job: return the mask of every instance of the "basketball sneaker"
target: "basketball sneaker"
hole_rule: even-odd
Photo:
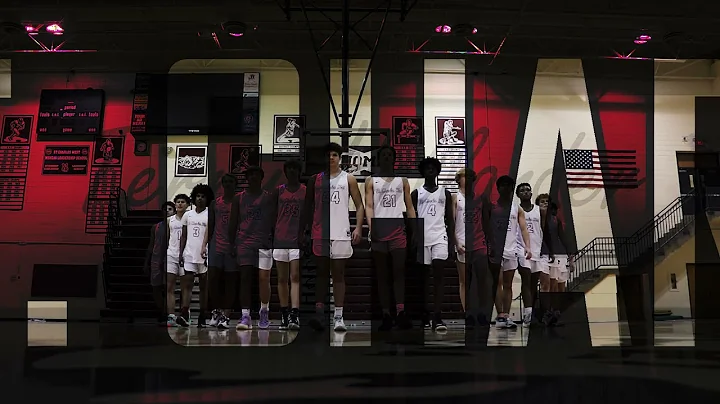
[[[424,329],[428,330],[432,329],[432,326],[429,313],[424,311],[422,319]]]
[[[339,332],[343,332],[347,331],[347,329],[342,316],[335,316],[334,319],[334,331]]]
[[[295,308],[291,310],[288,321],[288,328],[291,330],[299,330],[300,326],[299,319],[299,310]]]
[[[174,314],[169,314],[167,318],[167,327],[175,327],[179,326],[177,324],[176,315]]]
[[[221,315],[220,311],[218,310],[213,310],[211,316],[210,320],[208,324],[211,327],[217,327],[219,323]]]
[[[219,317],[217,321],[217,328],[221,330],[226,330],[230,328],[229,322],[230,322],[229,318],[224,315],[225,314],[219,313]]]
[[[316,308],[316,312],[314,317],[309,320],[309,324],[314,330],[318,331],[322,331],[325,326],[326,316],[325,312],[323,308]]]
[[[533,315],[532,308],[525,308],[524,311],[522,318],[522,324],[523,328],[529,328],[531,325],[533,319]]]
[[[269,315],[269,309],[263,308],[259,311],[259,315],[258,326],[261,329],[265,329],[269,328],[270,324]]]
[[[433,319],[432,324],[432,330],[436,332],[443,332],[447,331],[447,326],[439,316],[437,316]]]
[[[504,317],[498,316],[495,320],[495,327],[499,329],[503,329],[507,328],[507,319]]]
[[[279,328],[281,330],[287,330],[289,327],[289,313],[286,309],[282,309],[281,312],[281,320]]]
[[[398,313],[395,321],[398,328],[402,330],[407,330],[412,328],[412,322],[409,315],[403,310]]]
[[[394,322],[392,316],[388,313],[383,313],[383,317],[382,322],[378,330],[382,332],[383,331],[389,331],[393,328],[394,324]]]
[[[471,315],[466,315],[465,320],[465,330],[474,330],[475,326],[475,318]]]
[[[251,316],[248,314],[243,314],[241,318],[236,327],[237,330],[248,330],[252,329],[252,323]]]
[[[517,325],[510,317],[506,318],[505,328],[510,329],[517,329]]]
[[[178,326],[183,327],[189,327],[190,324],[186,318],[181,314],[180,316],[176,316],[176,322]]]

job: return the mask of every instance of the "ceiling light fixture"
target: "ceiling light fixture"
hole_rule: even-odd
[[[435,32],[437,33],[444,34],[450,34],[452,31],[452,27],[451,27],[448,25],[439,25],[435,28]]]
[[[63,35],[64,31],[64,29],[57,23],[52,23],[48,25],[45,27],[46,31],[47,32],[54,35]]]
[[[233,37],[241,37],[245,35],[246,31],[246,26],[244,23],[235,21],[230,21],[222,24],[221,27],[224,32]]]

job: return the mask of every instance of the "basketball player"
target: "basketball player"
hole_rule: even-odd
[[[167,248],[168,219],[177,213],[173,202],[167,202],[163,205],[163,209],[166,215],[166,219],[156,224],[151,230],[150,241],[146,257],[144,268],[144,273],[150,276],[150,280],[153,291],[153,296],[156,306],[159,311],[158,323],[164,325],[167,319],[165,304],[165,278],[163,270],[163,265]]]
[[[251,302],[251,283],[253,271],[259,271],[259,291],[261,303],[259,314],[258,327],[265,330],[270,326],[269,313],[269,304],[271,292],[270,277],[270,272],[272,265],[272,253],[271,248],[273,221],[275,216],[276,200],[271,193],[262,189],[262,182],[264,178],[264,171],[259,167],[251,165],[246,172],[249,187],[236,196],[233,202],[230,219],[230,244],[236,246],[235,254],[240,278],[240,300],[242,313],[241,318],[236,327],[239,330],[247,330],[252,328],[252,321],[250,312]]]
[[[465,314],[465,328],[469,330],[473,329],[476,322],[474,316],[470,314],[466,294],[466,266],[469,258],[472,274],[471,278],[475,288],[469,289],[471,293],[477,293],[475,300],[479,302],[481,298],[486,299],[494,294],[498,277],[489,276],[487,242],[487,229],[491,229],[490,220],[490,203],[484,195],[474,196],[473,187],[477,177],[473,170],[463,168],[457,172],[455,179],[459,186],[458,192],[453,197],[453,206],[455,222],[455,242],[457,257],[456,262],[458,271],[460,300]],[[478,323],[487,326],[492,315],[492,302],[489,310],[482,306],[477,308]],[[491,312],[485,314],[483,310]],[[472,231],[467,235],[467,230]]]
[[[532,257],[531,251],[523,246],[530,245],[524,209],[518,209],[518,205],[513,202],[513,193],[515,186],[515,182],[510,176],[502,176],[495,182],[499,195],[497,202],[493,204],[491,216],[494,238],[491,248],[493,253],[490,257],[490,270],[501,274],[497,292],[496,303],[498,314],[496,321],[496,328],[515,329],[518,327],[509,316],[512,300],[512,286],[515,273],[519,266]],[[521,234],[523,245],[519,245],[518,240]]]
[[[183,231],[182,221],[190,203],[190,197],[184,194],[179,194],[174,199],[176,214],[170,217],[168,221],[168,246],[166,256],[166,269],[167,275],[166,292],[168,316],[168,326],[173,326],[178,325],[182,327],[189,327],[189,308],[191,299],[193,280],[193,274],[186,274],[182,264],[181,242]],[[179,316],[172,314],[175,310],[176,303],[175,294],[176,281],[180,279],[181,291],[180,305],[181,311]]]
[[[280,329],[299,330],[300,281],[300,259],[301,255],[298,240],[298,234],[300,223],[300,216],[306,196],[306,186],[300,183],[300,174],[303,168],[299,161],[291,160],[284,163],[284,172],[287,182],[277,188],[275,196],[277,203],[273,248],[273,257],[277,265],[278,275],[278,283],[277,287],[281,309],[281,320]],[[289,311],[289,302],[292,306]],[[290,287],[288,290],[288,282],[290,282]]]
[[[429,320],[428,309],[423,320],[425,327],[429,325],[432,330],[440,332],[446,331],[447,327],[441,317],[444,292],[444,268],[449,255],[449,250],[454,241],[448,238],[448,233],[455,235],[453,215],[452,196],[450,192],[437,184],[437,178],[442,168],[440,161],[430,156],[420,161],[419,170],[425,179],[425,184],[412,192],[411,197],[413,205],[416,209],[418,218],[423,220],[424,236],[422,249],[418,248],[418,261],[425,266],[425,294],[428,298],[430,294],[430,277],[432,272],[434,287],[434,312],[431,324]]]
[[[402,329],[412,328],[411,320],[405,311],[404,301],[405,295],[405,269],[407,253],[407,241],[403,211],[407,211],[408,219],[415,219],[416,215],[412,201],[409,183],[406,178],[395,176],[394,169],[396,154],[395,149],[389,146],[382,146],[377,152],[379,163],[378,174],[365,182],[366,215],[371,242],[371,248],[377,275],[378,291],[383,312],[383,321],[379,330],[384,331],[390,330],[395,324]],[[389,259],[392,263],[392,275],[396,318],[393,319],[390,309],[392,298],[389,286],[390,278]]]
[[[221,178],[222,194],[210,203],[208,216],[208,248],[208,289],[209,299],[213,308],[210,325],[223,329],[229,329],[229,318],[234,301],[237,294],[238,274],[235,259],[232,254],[232,248],[229,235],[231,207],[236,193],[237,178],[230,174],[226,174]]]
[[[524,212],[530,244],[523,244],[525,248],[530,250],[532,257],[530,260],[520,260],[520,264],[518,270],[521,276],[522,284],[521,288],[524,307],[522,321],[523,327],[530,327],[533,318],[532,313],[536,298],[538,281],[544,286],[549,286],[549,264],[548,257],[540,255],[544,239],[543,232],[543,227],[545,220],[545,210],[538,205],[531,202],[532,192],[531,186],[527,183],[517,185],[516,194],[520,200],[520,206]],[[518,244],[523,243],[523,239],[519,239]]]
[[[297,123],[296,118],[289,117],[286,121],[286,127],[284,132],[277,137],[277,143],[290,143],[294,141],[295,131],[300,128],[299,124]]]
[[[324,303],[329,289],[329,276],[332,275],[333,283],[333,293],[335,308],[333,329],[337,332],[345,332],[346,328],[343,317],[343,308],[345,296],[345,270],[346,262],[353,254],[352,245],[359,243],[362,236],[362,226],[364,218],[364,206],[357,182],[354,176],[341,170],[340,163],[343,148],[336,143],[330,143],[326,148],[329,166],[328,170],[312,176],[308,182],[303,218],[299,230],[299,240],[304,240],[303,236],[307,227],[311,223],[312,252],[317,259],[316,304],[316,316],[309,321],[310,326],[316,330],[323,330],[325,321]],[[349,201],[351,197],[356,208],[356,228],[351,232],[349,217]],[[323,230],[329,227],[328,234]],[[324,216],[329,210],[329,217]]]
[[[558,210],[558,206],[548,198],[549,208],[550,214],[547,220],[547,230],[549,234],[547,246],[546,250],[549,255],[550,267],[550,291],[555,292],[564,292],[566,289],[566,283],[569,277],[569,272],[574,270],[574,261],[569,254],[570,249],[563,223],[557,216]]]
[[[207,207],[210,201],[214,200],[214,191],[206,184],[198,184],[193,189],[190,196],[194,206],[183,218],[182,222],[183,226],[181,244],[182,262],[185,273],[189,275],[181,280],[181,286],[184,279],[188,284],[182,287],[187,288],[191,291],[194,285],[194,275],[198,275],[200,294],[200,311],[198,319],[198,328],[206,326],[208,293],[207,286],[207,238],[209,215]],[[183,308],[183,313],[189,315],[189,305]]]

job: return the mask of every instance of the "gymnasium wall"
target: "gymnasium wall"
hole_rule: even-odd
[[[660,264],[655,266],[654,298],[655,302],[655,310],[671,310],[673,314],[690,318],[691,316],[689,286],[688,281],[686,264],[691,263],[695,263],[696,257],[696,239],[694,235],[669,254]],[[710,228],[715,241],[716,247],[720,250],[720,218],[714,216],[710,221]],[[671,274],[676,274],[676,288],[673,288],[671,284]],[[695,230],[693,227],[693,234]]]
[[[260,72],[259,141],[263,154],[270,155],[273,150],[274,128],[274,115],[298,115],[300,111],[299,100],[299,79],[298,72],[292,64],[286,61],[277,59],[227,59],[219,60],[187,59],[176,62],[170,69],[170,74],[239,74],[245,72]],[[209,177],[175,177],[173,168],[175,164],[175,153],[167,154],[167,180],[169,197],[182,193],[189,195],[195,185],[209,182]],[[179,145],[191,145],[208,146],[208,136],[168,136],[168,147],[175,149]],[[265,186],[270,187],[277,185],[282,179],[281,164],[273,164],[268,157],[262,165],[266,173]],[[221,158],[209,163],[210,170],[217,170],[217,179],[229,171],[229,148],[222,147]],[[221,142],[230,142],[225,137]],[[212,185],[215,190],[219,183]],[[239,140],[235,143],[243,143]]]
[[[0,59],[0,99],[5,98],[11,98],[11,64],[12,64],[10,59]]]

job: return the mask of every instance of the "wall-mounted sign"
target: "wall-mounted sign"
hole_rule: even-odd
[[[305,116],[295,115],[274,115],[274,122],[273,153],[273,160],[300,159],[304,154],[303,150],[305,123]]]
[[[33,118],[32,116],[6,115],[2,121],[2,132],[0,132],[0,210],[22,210],[24,205],[24,197],[27,179]]]
[[[103,90],[87,89],[85,90],[42,90],[40,100],[40,106],[36,131],[42,135],[99,135],[102,131],[102,125],[105,96]]]
[[[442,164],[442,170],[438,178],[438,184],[443,186],[453,192],[457,190],[458,185],[455,181],[455,176],[457,171],[465,167],[467,163],[467,153],[465,123],[465,119],[460,117],[436,117],[436,154],[438,159]]]
[[[86,223],[85,229],[86,233],[106,233],[108,224],[108,216],[110,212],[110,205],[117,203],[118,192],[122,182],[122,166],[125,138],[120,136],[96,137],[91,167],[87,204]]]
[[[42,175],[86,175],[88,171],[89,159],[89,147],[85,146],[46,146],[43,159]]]
[[[393,117],[393,124],[391,140],[391,144],[397,153],[395,166],[396,174],[407,177],[414,178],[421,178],[418,168],[420,162],[425,156],[423,121],[422,117],[414,116],[416,117]]]
[[[208,172],[207,163],[207,146],[176,146],[175,173],[175,177],[206,177]]]
[[[246,188],[248,184],[245,173],[249,167],[256,166],[261,166],[261,159],[262,149],[261,145],[230,145],[229,167],[228,171],[238,179],[237,184],[238,191]]]

